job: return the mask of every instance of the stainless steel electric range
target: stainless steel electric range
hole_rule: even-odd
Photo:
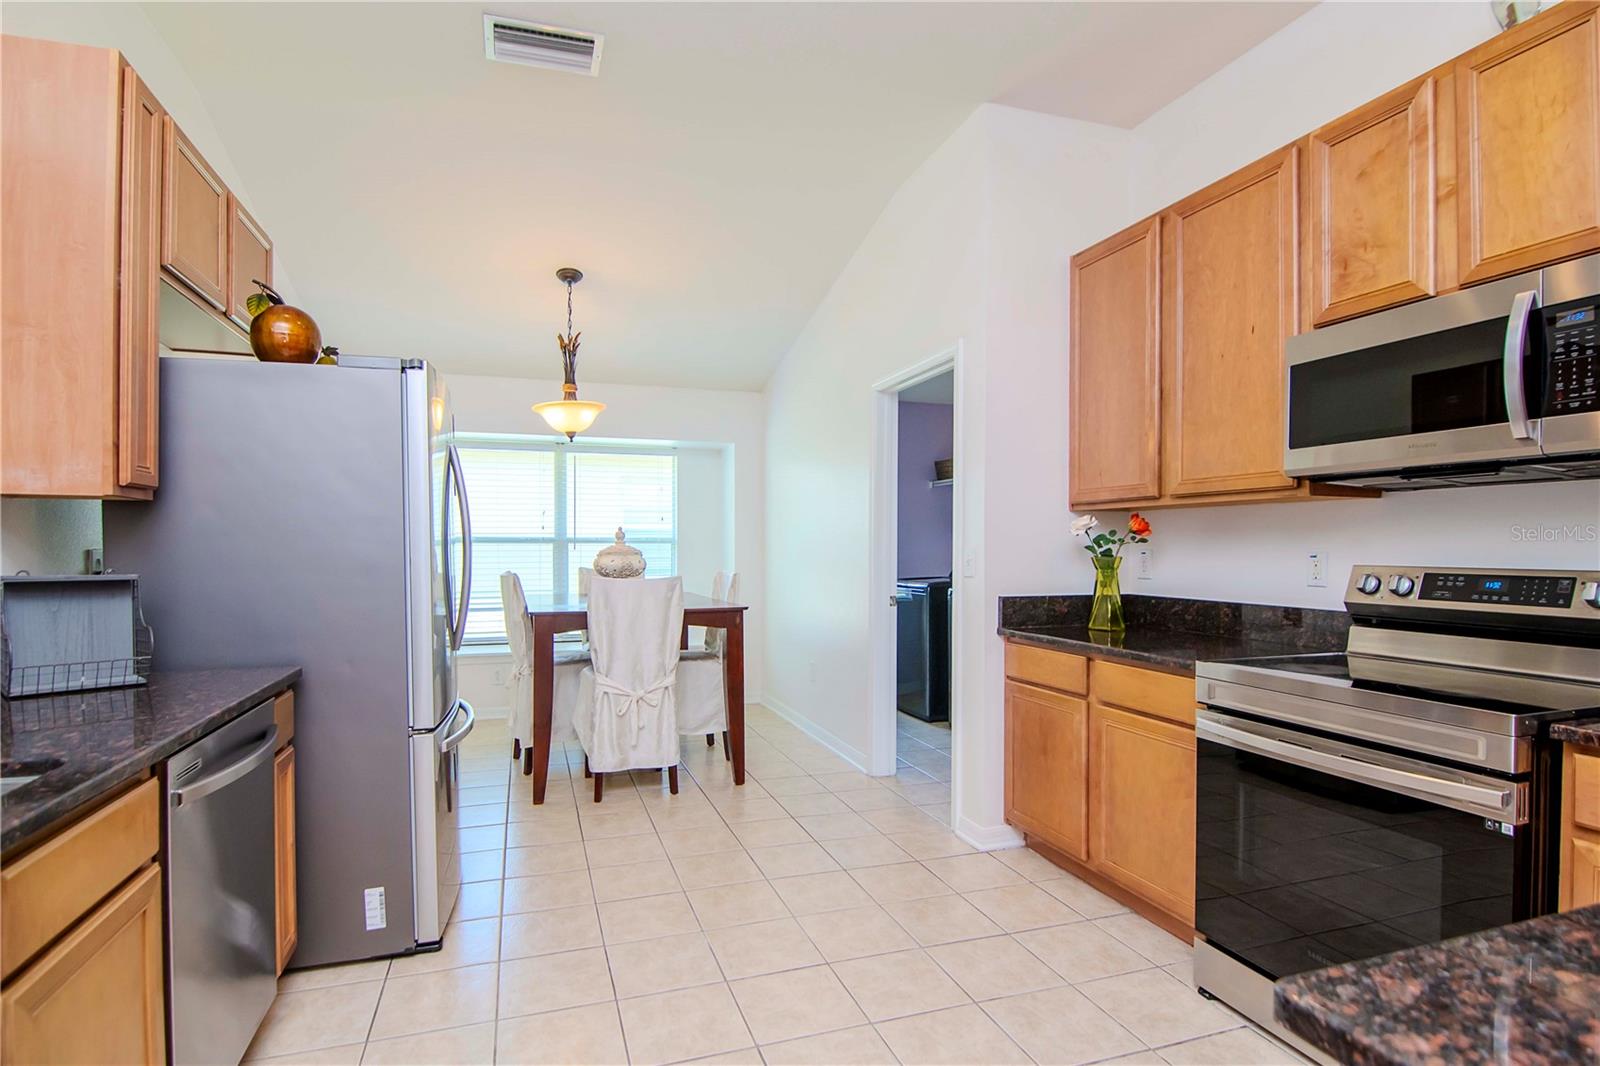
[[[1196,985],[1294,1042],[1272,1022],[1272,982],[1285,976],[1492,927],[1555,910],[1559,759],[1547,727],[1556,720],[1600,714],[1600,572],[1361,566],[1353,571],[1344,598],[1352,620],[1346,653],[1198,663]]]

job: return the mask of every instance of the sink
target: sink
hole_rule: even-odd
[[[61,766],[63,761],[57,759],[20,760],[10,760],[0,761],[0,797],[8,794],[14,790],[24,786],[46,773]]]

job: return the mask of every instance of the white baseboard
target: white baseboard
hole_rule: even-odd
[[[863,772],[867,772],[868,759],[865,754],[842,740],[826,729],[775,698],[769,697],[759,700],[746,700],[760,703]]]
[[[980,825],[967,819],[961,819],[955,827],[955,833],[980,851],[986,851],[1023,846],[1024,837],[1012,826],[1004,824],[989,826]]]

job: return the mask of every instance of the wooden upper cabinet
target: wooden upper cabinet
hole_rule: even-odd
[[[0,37],[0,108],[5,144],[0,157],[0,291],[0,350],[0,493],[19,496],[149,499],[156,482],[158,250],[162,164],[162,108],[114,50],[9,36]]]
[[[1088,705],[1084,699],[1009,681],[1005,687],[1005,799],[1007,821],[1075,859],[1088,858],[1087,817]]]
[[[227,310],[231,277],[229,254],[232,215],[230,194],[219,178],[169,116],[166,125],[162,252],[161,265],[216,309]]]
[[[1107,503],[1153,499],[1160,494],[1160,219],[1154,216],[1074,256],[1071,260],[1069,501],[1075,509]]]
[[[165,112],[130,66],[123,70],[121,297],[119,343],[118,450],[119,482],[124,485],[154,488],[158,483],[159,398],[158,380],[159,362],[158,322],[163,144]]]
[[[1455,61],[1457,163],[1460,187],[1456,200],[1461,284],[1466,284],[1529,269],[1600,248],[1600,9],[1594,3],[1570,1],[1489,41]]]
[[[1163,215],[1162,330],[1164,409],[1163,481],[1166,494],[1186,496],[1286,489],[1296,484],[1281,470],[1285,445],[1283,344],[1296,329],[1297,287],[1297,147],[1289,146],[1181,201]]]
[[[1314,326],[1434,294],[1435,290],[1435,78],[1428,76],[1407,85],[1312,133],[1308,140],[1309,228],[1305,267],[1312,302],[1311,317]]]
[[[251,317],[244,304],[248,296],[258,291],[254,281],[258,279],[268,285],[272,285],[272,241],[237,200],[231,202],[231,279],[228,309],[229,317],[245,329],[249,328]]]

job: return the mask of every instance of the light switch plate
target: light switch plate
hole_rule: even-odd
[[[1153,550],[1147,546],[1137,549],[1136,560],[1136,577],[1140,580],[1149,580],[1153,578],[1154,567]]]

